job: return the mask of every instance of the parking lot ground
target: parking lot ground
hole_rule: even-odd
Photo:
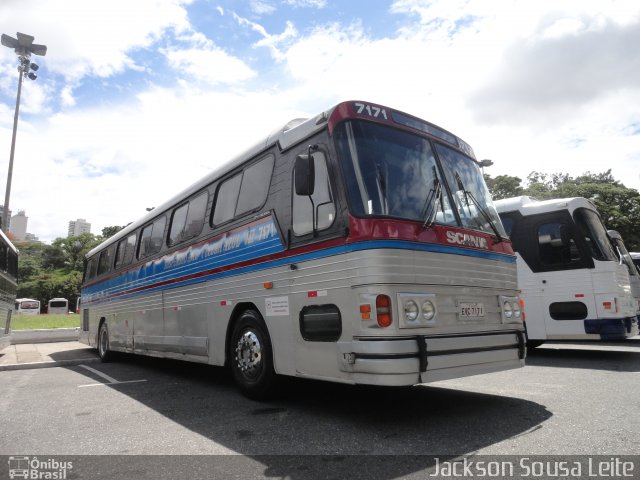
[[[111,364],[91,363],[55,368],[0,372],[0,418],[4,418],[0,439],[0,455],[241,455],[257,477],[308,478],[316,462],[347,464],[350,458],[370,458],[369,468],[380,459],[388,459],[387,474],[380,466],[369,478],[425,478],[434,466],[434,456],[532,455],[637,455],[640,451],[640,342],[632,341],[613,345],[548,344],[529,354],[526,368],[405,388],[359,387],[294,379],[284,382],[281,397],[267,404],[248,400],[239,394],[225,369],[210,366],[126,355]]]
[[[67,366],[83,363],[91,363],[99,361],[96,350],[76,341],[68,342],[32,343],[12,345],[0,351],[0,371],[9,370],[17,370],[48,367]]]

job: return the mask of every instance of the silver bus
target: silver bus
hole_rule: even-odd
[[[290,122],[252,148],[123,229],[88,253],[81,295],[81,341],[97,348],[101,359],[108,360],[112,352],[125,352],[229,366],[242,393],[254,398],[269,397],[280,374],[354,384],[402,386],[523,367],[525,354],[525,341],[517,288],[516,259],[493,204],[471,147],[456,136],[431,123],[390,108],[367,102],[347,101],[309,119]]]
[[[11,327],[11,322],[15,307],[15,302],[17,287],[18,253],[16,248],[4,233],[0,230],[0,350],[6,347],[10,344]]]

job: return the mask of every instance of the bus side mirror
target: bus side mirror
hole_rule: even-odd
[[[297,195],[304,196],[310,196],[314,194],[315,178],[314,158],[312,154],[301,154],[296,157],[294,168],[294,175],[295,191]]]

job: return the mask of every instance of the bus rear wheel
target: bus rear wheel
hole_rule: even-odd
[[[109,349],[109,336],[107,323],[103,322],[100,327],[98,338],[98,353],[100,358],[102,362],[109,362],[113,357],[113,353]]]
[[[250,398],[258,400],[265,400],[270,399],[275,391],[277,377],[273,365],[272,348],[268,332],[260,315],[255,311],[249,310],[244,312],[235,325],[230,340],[229,351],[229,362],[235,382],[244,395]]]

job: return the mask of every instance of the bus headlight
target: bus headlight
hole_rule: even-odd
[[[423,293],[397,293],[397,311],[399,315],[399,328],[404,329],[409,329],[429,327],[431,328],[437,326],[437,300],[435,294]]]
[[[513,307],[509,301],[505,300],[503,303],[503,313],[505,317],[509,319],[513,317]]]
[[[516,319],[521,317],[521,308],[519,302],[520,301],[517,301],[513,303],[513,317],[516,318]]]
[[[404,304],[404,313],[406,321],[412,322],[416,320],[418,316],[419,311],[418,306],[415,301],[411,300],[407,300]]]
[[[422,314],[424,321],[428,321],[432,320],[435,314],[435,307],[433,303],[429,300],[426,300],[422,305]]]

